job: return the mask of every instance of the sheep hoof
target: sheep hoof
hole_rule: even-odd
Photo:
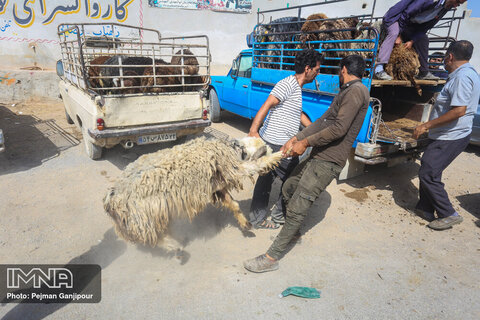
[[[252,229],[252,225],[251,223],[247,221],[248,222],[246,222],[242,225],[241,226],[242,230],[243,230],[247,231]]]
[[[242,230],[242,235],[247,238],[251,238],[256,237],[255,233],[251,231],[247,230]]]
[[[190,254],[184,250],[178,249],[175,254],[175,259],[182,265],[183,265],[189,260],[190,256]]]

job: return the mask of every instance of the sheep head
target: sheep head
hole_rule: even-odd
[[[173,65],[182,65],[182,57],[183,55],[184,74],[193,75],[198,74],[199,70],[199,65],[198,61],[192,52],[188,49],[182,49],[178,51],[177,51],[173,57],[172,56],[171,63]]]
[[[271,148],[267,146],[263,140],[259,138],[251,137],[245,137],[241,139],[234,140],[232,144],[233,148],[237,151],[238,157],[240,159],[243,161],[251,161],[256,160],[263,156],[271,154],[272,152]]]
[[[272,149],[268,146],[265,143],[262,139],[253,137],[247,137],[234,141],[232,144],[233,148],[237,151],[239,159],[242,159],[242,167],[245,171],[247,175],[251,177],[256,174],[264,175],[265,174],[276,167],[282,158],[282,153],[280,152],[273,153]]]
[[[308,41],[313,41],[318,40],[318,34],[314,33],[308,33],[310,32],[319,31],[324,23],[323,19],[329,19],[326,15],[322,13],[317,13],[319,14],[313,14],[309,16],[302,26],[301,30],[302,34],[300,38],[300,41],[304,43]],[[316,21],[316,20],[320,20],[321,21]]]

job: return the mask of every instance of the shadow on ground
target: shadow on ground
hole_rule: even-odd
[[[100,243],[91,247],[89,250],[67,262],[66,265],[71,264],[99,264],[102,270],[109,266],[112,262],[122,255],[126,250],[127,246],[123,240],[117,238],[114,232],[113,227],[105,233],[103,238]],[[54,303],[50,304],[28,303],[19,303],[2,318],[4,320],[15,320],[19,319],[30,320],[38,320],[43,319],[56,312],[70,303]],[[79,294],[80,293],[99,275],[95,274],[90,274],[81,280],[84,280],[75,288]]]
[[[54,119],[46,120],[41,120],[33,116],[27,115],[21,115],[13,112],[3,105],[0,105],[0,127],[3,131],[5,138],[5,152],[0,155],[0,175],[23,171],[39,166],[43,163],[56,157],[63,151],[74,146],[78,145],[80,141],[60,127]]]
[[[459,196],[457,196],[457,200],[459,201],[461,207],[474,216],[478,218],[480,218],[480,191],[479,193],[467,194]]]
[[[304,220],[302,225],[300,228],[300,234],[302,237],[306,234],[324,219],[327,213],[328,209],[331,205],[332,197],[327,191],[323,191],[317,199],[313,204]],[[297,244],[301,244],[301,239],[297,241],[292,241],[288,246],[282,257],[289,253]]]
[[[418,200],[418,188],[413,184],[412,180],[418,176],[418,171],[420,167],[419,163],[415,162],[410,162],[398,165],[394,169],[385,165],[367,166],[365,173],[357,177],[341,182],[357,189],[353,192],[344,195],[354,199],[361,203],[363,199],[368,198],[369,189],[388,190],[392,192],[392,197],[395,203],[402,208],[415,206]]]
[[[474,154],[480,157],[480,146],[472,145],[468,145],[465,151],[463,152],[466,152]]]
[[[255,237],[255,232],[262,232],[262,230],[251,229],[250,231],[242,231],[239,226],[232,213],[227,210],[209,206],[206,210],[194,218],[191,223],[188,219],[176,219],[171,222],[168,234],[184,248],[182,251],[168,251],[164,248],[160,247],[151,248],[147,246],[137,245],[137,249],[156,257],[160,257],[170,259],[177,258],[181,264],[187,263],[190,256],[188,252],[188,245],[195,240],[206,240],[211,239],[218,235],[226,226],[231,226],[235,228],[246,237]],[[323,192],[313,205],[304,221],[300,230],[302,235],[307,233],[320,222],[324,219],[327,211],[331,204],[331,195],[327,192]],[[240,208],[245,215],[250,207],[251,199],[239,201]],[[292,243],[287,252],[292,249],[295,243]]]
[[[252,121],[251,119],[244,118],[240,116],[234,114],[227,111],[222,111],[221,116],[221,121],[224,122],[229,125],[240,131],[245,132],[243,133],[248,134]]]
[[[187,219],[171,219],[169,226],[169,235],[180,247],[181,251],[168,250],[161,245],[153,248],[138,244],[137,249],[156,257],[160,257],[169,259],[173,258],[177,258],[182,265],[188,262],[190,255],[188,252],[188,246],[192,241],[199,240],[208,240],[214,238],[228,226],[235,228],[246,237],[255,237],[254,229],[245,231],[241,229],[238,223],[231,212],[226,209],[216,207],[209,205],[205,210],[197,215],[191,222]],[[249,209],[251,200],[243,200],[238,202],[243,213],[246,214]]]

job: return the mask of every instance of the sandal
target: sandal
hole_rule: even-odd
[[[281,226],[279,224],[269,220],[265,219],[264,221],[254,227],[257,229],[269,229],[274,230],[272,229],[277,229]]]
[[[275,223],[281,225],[285,224],[285,217],[283,216],[280,218],[274,218],[272,215],[271,221]]]

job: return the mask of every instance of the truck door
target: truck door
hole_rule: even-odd
[[[244,117],[251,118],[249,104],[248,106],[249,98],[249,94],[251,86],[252,55],[240,55],[234,62],[228,77],[225,80],[223,88],[223,97],[224,101],[222,108]]]

